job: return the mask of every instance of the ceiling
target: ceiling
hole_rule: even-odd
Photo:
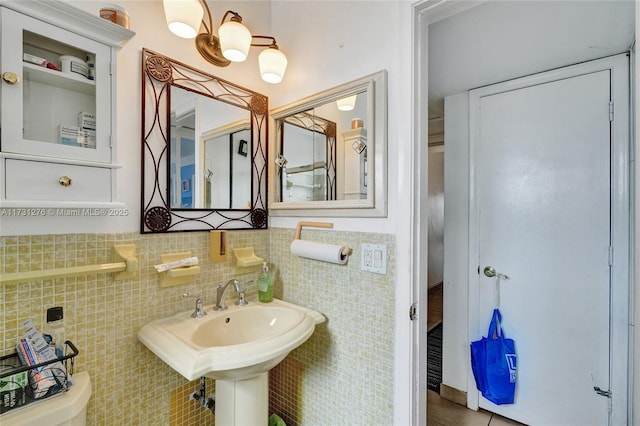
[[[431,24],[429,28],[428,46],[429,56],[429,118],[437,122],[444,114],[444,97],[479,87],[588,60],[623,52],[629,49],[634,39],[634,2],[626,0],[588,1],[528,1],[524,0],[500,1],[493,0],[485,2],[475,2],[477,5],[461,13]]]

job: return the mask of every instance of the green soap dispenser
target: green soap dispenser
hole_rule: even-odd
[[[267,303],[273,301],[273,276],[269,272],[269,270],[267,262],[263,262],[262,272],[259,274],[257,284],[259,301],[263,303]]]

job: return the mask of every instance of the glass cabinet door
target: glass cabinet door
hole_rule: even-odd
[[[1,7],[2,40],[1,63],[3,73],[0,146],[3,152],[107,163],[112,162],[110,142],[111,110],[111,98],[110,47],[57,27]],[[17,82],[7,82],[7,72],[17,76]]]

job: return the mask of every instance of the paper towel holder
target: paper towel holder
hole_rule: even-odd
[[[334,224],[330,222],[308,222],[302,221],[297,223],[296,230],[294,238],[296,240],[301,239],[300,236],[302,227],[308,227],[329,228],[333,228]],[[350,256],[353,250],[349,246],[345,246],[341,253],[343,257],[344,256]]]

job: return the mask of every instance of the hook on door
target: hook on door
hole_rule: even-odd
[[[501,279],[508,280],[510,279],[508,275],[497,272],[495,268],[491,266],[486,266],[483,270],[484,276],[491,278],[496,277],[495,284],[495,305],[498,309],[500,305],[500,283]]]

